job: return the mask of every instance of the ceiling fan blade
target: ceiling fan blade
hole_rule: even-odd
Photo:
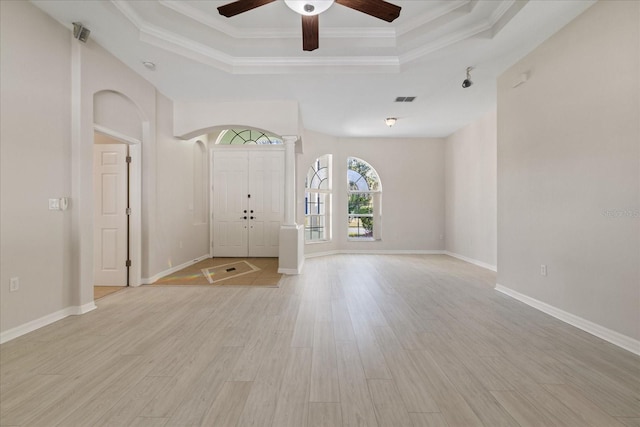
[[[369,15],[386,21],[391,22],[400,16],[401,7],[392,4],[383,0],[336,0],[334,2],[342,5]]]
[[[319,22],[318,15],[310,16],[302,15],[302,27],[303,49],[305,51],[313,51],[319,47]]]
[[[226,17],[231,17],[239,14],[253,9],[267,4],[277,0],[237,0],[237,1],[218,7],[218,10],[220,14]]]

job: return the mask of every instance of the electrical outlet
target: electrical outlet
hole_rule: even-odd
[[[49,206],[49,210],[60,210],[60,199],[49,199],[48,202]]]
[[[10,279],[10,292],[15,292],[19,290],[19,279],[18,277],[14,277]]]
[[[543,276],[547,276],[547,266],[543,264],[540,267],[540,274]]]

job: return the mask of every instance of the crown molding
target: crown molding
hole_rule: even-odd
[[[504,0],[488,19],[479,22],[474,25],[448,34],[432,42],[400,54],[391,56],[297,57],[237,57],[152,24],[144,20],[131,6],[128,0],[111,0],[112,4],[139,30],[139,40],[165,50],[233,74],[288,74],[316,72],[320,67],[329,72],[344,74],[364,72],[373,73],[400,73],[401,66],[420,59],[434,52],[488,31],[491,37],[505,25],[499,21],[516,5],[516,0]],[[173,0],[159,0],[160,4],[229,36],[236,38],[283,38],[300,37],[299,33],[294,34],[287,30],[255,29],[242,33],[228,25],[199,13],[194,7]],[[399,30],[397,34],[403,34],[449,14],[463,11],[467,14],[472,12],[478,0],[456,0],[447,3],[439,9],[411,20]],[[323,37],[343,38],[348,37],[386,38],[395,37],[396,31],[378,31],[376,29],[341,28],[323,31]]]
[[[417,16],[397,28],[397,36],[403,35],[409,32],[426,25],[442,17],[455,12],[462,11],[466,14],[471,13],[474,8],[470,6],[475,4],[476,0],[453,0],[443,4],[440,7],[422,15]]]
[[[189,5],[181,1],[171,0],[159,0],[159,4],[180,14],[235,39],[254,39],[295,38],[300,38],[301,34],[301,29],[258,28],[246,28],[241,30],[220,20],[216,19]],[[342,28],[322,28],[322,34],[323,38],[396,38],[396,31],[392,28],[376,27],[367,29],[351,27],[346,27]]]

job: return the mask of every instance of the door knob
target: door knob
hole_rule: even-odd
[[[243,213],[247,213],[247,210],[244,210]],[[253,211],[252,210],[252,212],[253,212]]]
[[[250,216],[250,218],[251,220],[256,219],[254,216]]]
[[[247,216],[244,216],[240,218],[246,220],[247,218]]]

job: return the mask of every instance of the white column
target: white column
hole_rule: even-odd
[[[279,251],[279,272],[287,274],[300,274],[304,263],[304,234],[303,225],[299,225],[295,223],[296,201],[295,149],[295,144],[298,138],[297,136],[283,136],[283,140],[285,147],[285,209],[284,222],[280,228]]]
[[[295,218],[296,192],[295,187],[295,143],[298,139],[297,136],[283,136],[283,140],[285,147],[285,209],[284,224],[282,225],[289,226],[296,225]]]

